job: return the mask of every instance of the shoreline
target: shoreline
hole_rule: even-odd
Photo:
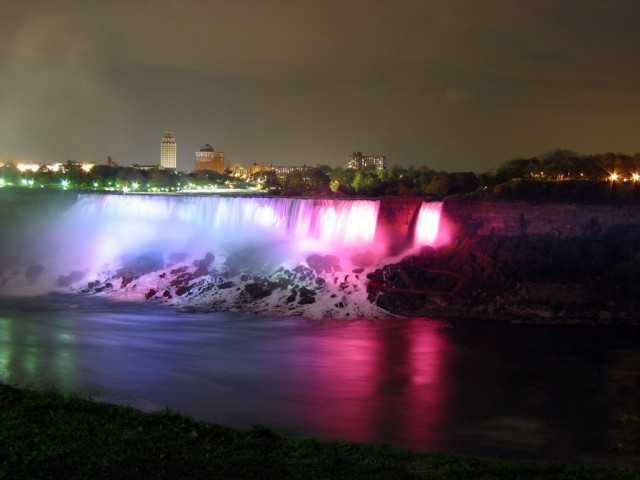
[[[0,425],[0,437],[9,448],[2,453],[0,476],[10,478],[60,477],[71,478],[251,478],[430,478],[455,479],[459,478],[532,479],[548,478],[582,480],[597,478],[604,480],[632,480],[640,478],[634,459],[624,452],[614,453],[606,464],[588,465],[550,461],[515,460],[443,453],[413,452],[379,444],[346,442],[341,440],[327,441],[305,436],[280,436],[265,425],[257,425],[246,432],[191,418],[174,412],[168,406],[156,413],[145,413],[131,407],[98,402],[73,394],[20,388],[0,383],[0,414],[5,420]]]

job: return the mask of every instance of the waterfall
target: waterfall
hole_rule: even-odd
[[[216,250],[235,251],[245,248],[262,251],[283,260],[299,261],[304,253],[347,253],[360,250],[380,250],[374,243],[380,201],[372,200],[327,200],[288,198],[203,196],[113,195],[80,194],[76,203],[66,214],[51,242],[64,252],[62,265],[78,264],[78,268],[83,268],[89,263],[91,269],[98,269],[107,264],[111,264],[125,253],[141,254],[147,251],[169,252],[187,252],[194,255]]]
[[[264,262],[264,267],[278,265],[292,268],[304,261],[312,254],[333,255],[338,257],[342,267],[349,269],[350,265],[383,261],[390,255],[398,255],[397,245],[407,248],[445,245],[449,227],[441,219],[442,202],[418,203],[397,212],[393,203],[382,200],[339,200],[263,197],[79,194],[75,203],[60,213],[48,211],[27,229],[19,229],[14,236],[12,251],[3,253],[0,272],[0,285],[9,286],[31,266],[42,270],[41,280],[55,284],[58,277],[76,271],[83,272],[86,278],[119,268],[127,258],[153,254],[151,258],[201,258],[210,251],[221,264],[244,257],[248,261]],[[413,238],[412,244],[406,245],[407,238]]]
[[[426,245],[433,246],[437,245],[440,238],[439,236],[441,228],[441,214],[443,203],[441,202],[423,202],[419,211],[415,231],[415,244],[418,246],[422,246]]]

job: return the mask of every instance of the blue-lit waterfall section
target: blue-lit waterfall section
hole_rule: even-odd
[[[415,231],[415,241],[416,245],[421,246],[427,245],[432,246],[438,245],[440,239],[441,227],[442,202],[423,202],[419,210]]]
[[[192,251],[196,253],[224,245],[253,245],[257,247],[278,243],[280,248],[311,251],[332,252],[373,246],[379,209],[379,200],[326,200],[291,198],[203,196],[107,195],[79,195],[71,220],[77,223],[70,228],[81,234],[88,243],[93,245],[93,254],[105,261],[124,252],[138,252],[151,249],[163,251]]]

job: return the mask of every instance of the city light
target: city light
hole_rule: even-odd
[[[40,166],[36,164],[18,164],[17,167],[20,172],[23,173],[26,171],[31,171],[35,173],[39,170]]]

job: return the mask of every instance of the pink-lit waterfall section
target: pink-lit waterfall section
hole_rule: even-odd
[[[441,228],[442,202],[423,202],[419,210],[415,231],[415,241],[416,245],[421,246],[427,245],[432,246],[436,246],[442,242]]]
[[[140,253],[152,250],[165,252],[182,251],[200,254],[223,246],[228,249],[247,245],[270,252],[277,252],[283,258],[292,258],[302,252],[334,253],[339,254],[365,250],[385,255],[384,235],[377,235],[380,200],[331,200],[288,198],[250,197],[139,195],[105,195],[83,194],[69,213],[68,226],[72,236],[64,240],[70,255],[83,251],[83,258],[91,257],[94,265],[112,262],[124,253]],[[415,244],[420,246],[437,244],[442,203],[422,203],[416,225]],[[69,248],[78,242],[77,248]]]

